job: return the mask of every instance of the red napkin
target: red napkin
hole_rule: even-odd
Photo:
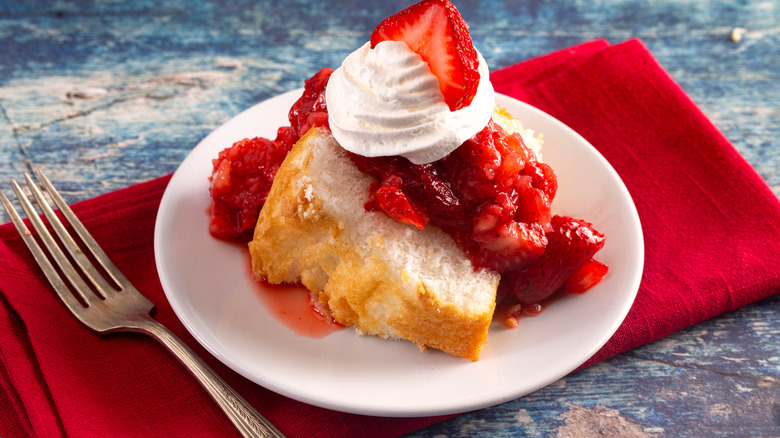
[[[642,220],[646,249],[645,271],[636,303],[613,339],[590,360],[589,364],[780,291],[780,204],[777,197],[637,40],[611,46],[603,41],[586,43],[495,72],[491,78],[497,91],[517,97],[555,116],[587,138],[616,168],[631,192]],[[54,295],[13,228],[8,224],[0,226],[0,381],[0,434],[4,437],[31,436],[167,436],[238,436],[226,418],[174,358],[152,340],[140,335],[95,336],[74,319]],[[406,419],[369,417],[335,412],[291,400],[249,382],[215,360],[184,330],[166,301],[155,272],[152,237],[155,214],[168,178],[164,177],[73,205],[74,209],[127,277],[157,305],[156,318],[180,336],[235,388],[289,436],[396,436],[438,421],[446,417]]]

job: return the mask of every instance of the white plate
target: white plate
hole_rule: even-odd
[[[378,416],[422,416],[461,412],[494,405],[533,392],[568,374],[595,353],[611,337],[626,316],[638,289],[643,266],[643,241],[637,211],[626,188],[608,162],[580,135],[550,116],[522,102],[499,95],[496,100],[531,129],[544,134],[544,159],[556,170],[560,187],[553,205],[555,212],[587,219],[608,238],[598,258],[610,267],[608,277],[584,295],[565,297],[546,309],[540,316],[522,319],[518,329],[508,331],[495,322],[478,362],[463,360],[435,351],[420,352],[412,343],[356,335],[350,328],[319,339],[298,335],[272,317],[259,298],[249,273],[248,252],[243,247],[218,241],[208,234],[208,180],[212,159],[224,148],[241,139],[256,136],[274,137],[278,127],[287,124],[286,113],[302,90],[294,90],[261,103],[236,116],[209,135],[187,156],[170,181],[159,208],[154,239],[158,271],[165,293],[178,317],[195,338],[222,362],[255,383],[297,400],[334,410]]]

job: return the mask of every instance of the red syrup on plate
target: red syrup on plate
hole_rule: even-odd
[[[310,292],[301,285],[273,285],[261,280],[254,280],[256,295],[262,300],[265,307],[273,317],[298,335],[313,338],[322,338],[330,334],[342,330],[344,326],[336,322],[318,310],[313,304]]]
[[[317,308],[315,300],[307,289],[299,284],[287,284],[277,285],[271,284],[266,281],[255,277],[250,266],[248,270],[248,282],[252,285],[254,293],[260,300],[265,308],[272,317],[299,336],[303,336],[317,339],[325,337],[344,328],[344,326],[335,321]]]

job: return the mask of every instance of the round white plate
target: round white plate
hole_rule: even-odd
[[[318,339],[297,335],[271,315],[262,303],[251,280],[247,249],[212,238],[208,232],[209,182],[212,159],[224,148],[241,139],[256,136],[274,137],[279,126],[287,125],[287,111],[302,92],[298,89],[253,106],[212,132],[185,159],[173,176],[163,196],[157,219],[154,240],[158,272],[167,297],[184,325],[206,349],[235,371],[262,386],[295,399],[334,410],[378,416],[423,416],[462,412],[498,404],[538,390],[571,372],[603,346],[621,324],[635,297],[643,268],[643,241],[638,215],[629,193],[612,167],[586,140],[554,118],[522,102],[500,95],[496,99],[529,128],[544,135],[543,157],[558,174],[559,190],[553,205],[554,212],[584,218],[608,237],[597,258],[609,266],[608,277],[584,295],[563,297],[536,317],[523,318],[518,329],[509,330],[494,322],[478,363],[430,350],[422,352],[411,343],[358,335],[349,328]]]

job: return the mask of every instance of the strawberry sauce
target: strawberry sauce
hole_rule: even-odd
[[[212,160],[213,168],[211,179],[210,192],[213,202],[211,208],[210,233],[215,237],[229,241],[249,242],[251,238],[260,210],[265,202],[273,180],[282,162],[298,139],[313,126],[328,126],[324,92],[328,80],[333,70],[325,68],[306,81],[303,95],[293,105],[288,114],[290,126],[280,127],[274,140],[259,137],[242,140],[221,151],[216,159]]]
[[[278,321],[298,335],[313,338],[322,338],[330,334],[342,330],[344,326],[334,321],[329,317],[320,312],[312,302],[311,293],[301,285],[273,285],[265,281],[257,280],[253,277],[251,283],[255,285],[256,294],[270,314]]]

